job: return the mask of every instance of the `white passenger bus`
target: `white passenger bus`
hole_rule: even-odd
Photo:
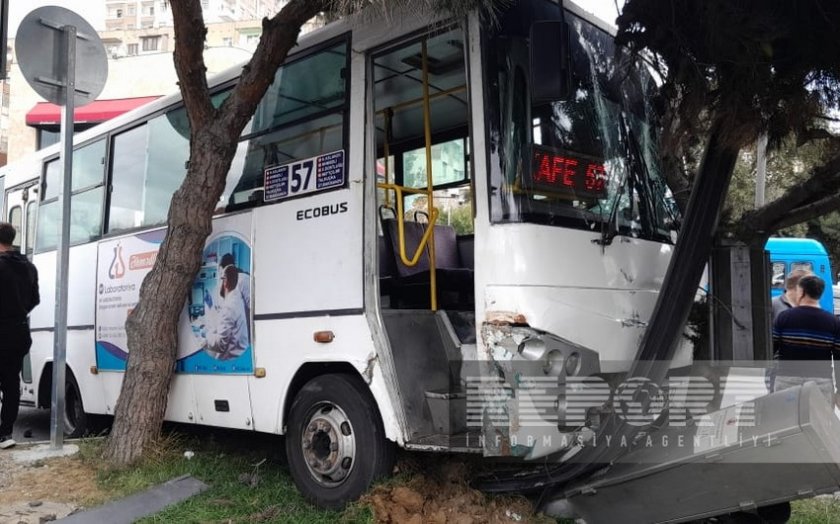
[[[544,0],[519,0],[492,25],[475,13],[463,21],[396,15],[383,22],[363,16],[342,20],[301,38],[242,135],[191,295],[185,299],[177,363],[166,416],[168,420],[285,435],[291,473],[305,497],[334,508],[359,495],[375,477],[389,471],[393,448],[563,459],[579,441],[559,438],[582,430],[542,424],[539,439],[525,438],[521,414],[505,407],[498,416],[476,410],[468,395],[487,379],[513,378],[520,366],[537,363],[542,377],[620,374],[634,357],[672,252],[676,223],[657,165],[656,139],[648,120],[650,79],[637,63],[616,51],[608,32],[579,8]],[[188,166],[188,124],[179,94],[171,95],[76,135],[72,186],[66,413],[67,434],[81,436],[95,415],[113,415],[128,355],[124,325],[164,237],[168,205]],[[32,313],[31,369],[25,371],[24,401],[47,409],[50,404],[59,178],[58,147],[52,146],[2,170],[5,218],[19,228],[18,247],[30,256],[40,271],[42,304]],[[236,67],[210,81],[217,103],[238,79]],[[691,347],[684,346],[674,365],[689,364]]]

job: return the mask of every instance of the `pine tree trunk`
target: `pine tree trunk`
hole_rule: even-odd
[[[218,110],[211,104],[203,55],[206,32],[199,0],[180,0],[172,3],[176,44],[174,58],[181,92],[190,123],[190,163],[185,179],[171,200],[168,216],[168,230],[153,268],[143,281],[138,304],[127,320],[126,327],[129,355],[121,392],[116,407],[114,424],[104,452],[104,458],[114,465],[128,465],[140,458],[159,435],[166,410],[169,390],[176,360],[179,318],[200,265],[205,242],[212,229],[212,216],[221,196],[241,132],[250,119],[292,46],[296,44],[299,32],[304,23],[330,5],[329,0],[292,0],[273,18],[263,20],[263,34],[251,61],[244,67],[239,82]]]
[[[711,127],[709,140],[691,192],[680,233],[652,314],[628,376],[646,378],[658,384],[662,383],[676,351],[678,342],[693,304],[702,275],[712,249],[717,225],[725,200],[741,144],[734,140],[728,139],[727,130],[721,118],[717,118]]]
[[[117,403],[112,431],[103,457],[116,465],[125,465],[136,461],[158,437],[166,409],[169,389],[177,353],[178,321],[195,276],[200,267],[205,241],[212,229],[212,214],[224,188],[225,177],[235,152],[235,146],[220,144],[210,147],[202,145],[212,141],[206,132],[193,144],[189,171],[182,186],[172,198],[168,218],[169,229],[153,269],[142,282],[138,306],[131,314],[126,324],[127,340],[130,350],[123,386]]]

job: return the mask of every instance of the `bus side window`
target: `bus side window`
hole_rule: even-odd
[[[772,262],[772,276],[771,285],[772,289],[784,289],[785,285],[785,279],[786,275],[785,270],[785,262]]]
[[[112,164],[111,168],[112,188],[107,232],[115,232],[139,227],[165,224],[172,196],[185,178],[189,153],[189,131],[183,108],[178,108],[151,120],[147,123],[114,136],[112,146]]]
[[[284,65],[278,71],[273,82],[244,132],[228,176],[222,204],[237,207],[262,204],[263,200],[264,170],[270,166],[287,164],[294,161],[344,149],[345,124],[348,108],[348,45],[345,41]]]
[[[26,206],[26,230],[25,234],[26,240],[25,245],[26,255],[31,255],[34,250],[34,244],[36,225],[36,219],[38,206],[36,201],[33,199],[28,202]]]
[[[80,147],[74,151],[71,196],[70,245],[88,242],[99,237],[102,232],[102,209],[104,198],[104,180],[105,140],[99,140]],[[47,163],[45,169],[41,203],[31,211],[37,210],[38,219],[35,251],[39,252],[56,249],[60,233],[61,210],[58,196],[60,191],[61,177],[60,159],[56,159]],[[29,220],[27,235],[33,229]]]

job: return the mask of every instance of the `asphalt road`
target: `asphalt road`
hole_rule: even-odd
[[[14,427],[13,438],[20,443],[43,441],[49,440],[50,436],[50,414],[48,409],[38,409],[22,406]],[[31,435],[28,437],[24,436],[27,434]]]

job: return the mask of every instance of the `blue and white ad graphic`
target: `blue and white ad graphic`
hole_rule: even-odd
[[[333,152],[297,161],[287,164],[266,168],[264,172],[264,201],[268,202],[290,197],[345,186],[345,157],[343,149]]]
[[[98,247],[97,285],[96,300],[96,341],[95,345],[97,368],[102,371],[121,371],[125,370],[128,353],[125,325],[125,321],[138,302],[140,288],[143,279],[153,266],[166,231],[160,229],[127,237],[101,242]]]
[[[216,223],[203,254],[202,265],[194,284],[181,320],[178,357],[175,372],[185,373],[228,374],[251,374],[254,368],[253,359],[251,313],[251,283],[252,252],[249,239],[250,225],[250,215],[238,215]],[[242,228],[231,227],[238,221],[245,222]]]
[[[214,220],[213,229],[202,255],[202,264],[180,318],[176,372],[191,374],[252,374],[254,367],[252,340],[251,294],[252,273],[251,214],[241,214]],[[138,302],[141,283],[153,266],[166,230],[157,230],[103,242],[99,244],[96,332],[96,356],[98,369],[102,371],[124,371],[128,357],[125,321]]]

